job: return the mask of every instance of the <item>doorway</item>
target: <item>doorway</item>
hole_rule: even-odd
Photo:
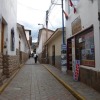
[[[72,70],[72,43],[71,39],[68,39],[67,42],[67,68],[68,70]]]
[[[52,48],[52,65],[55,65],[55,45],[53,45]]]

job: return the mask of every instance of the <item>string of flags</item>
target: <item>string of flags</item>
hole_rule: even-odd
[[[72,8],[73,6],[74,12],[75,13],[76,13],[76,9],[73,4],[71,0],[69,0],[69,4]],[[63,12],[65,16],[66,20],[68,20],[68,15],[63,9]]]
[[[70,6],[73,7],[74,11],[74,13],[76,13],[76,9],[71,0],[69,0]]]
[[[68,20],[68,15],[63,9],[63,12],[65,16],[66,20]]]

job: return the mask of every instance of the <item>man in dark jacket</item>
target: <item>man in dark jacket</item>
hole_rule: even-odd
[[[34,54],[34,59],[36,64],[37,62],[37,58],[38,58],[37,54]]]

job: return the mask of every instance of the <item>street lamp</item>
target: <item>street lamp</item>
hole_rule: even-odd
[[[44,27],[44,25],[39,23],[38,25],[42,25],[43,29]]]

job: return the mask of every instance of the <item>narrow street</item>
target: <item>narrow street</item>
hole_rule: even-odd
[[[0,96],[0,100],[76,100],[74,96],[60,83],[45,69],[42,65],[38,63],[39,64],[34,64],[34,59],[32,58],[30,58],[27,62],[21,69],[10,83],[6,88],[1,94]]]

